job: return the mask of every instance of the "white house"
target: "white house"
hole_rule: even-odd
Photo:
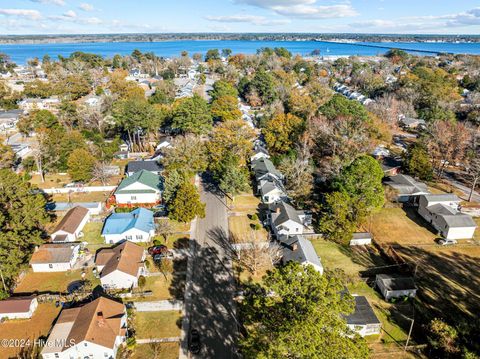
[[[116,204],[121,206],[144,205],[144,206],[149,205],[153,206],[160,203],[163,185],[161,177],[146,170],[142,170],[122,180],[114,193]]]
[[[90,218],[90,213],[88,209],[82,206],[75,206],[69,210],[56,227],[51,236],[53,242],[72,242],[76,241],[83,236],[82,230]]]
[[[4,300],[0,301],[0,318],[17,319],[30,319],[37,308],[38,304],[37,298],[33,296],[27,297],[11,297]]]
[[[300,235],[290,237],[282,238],[281,241],[283,247],[282,254],[282,262],[287,263],[290,261],[295,261],[304,266],[309,265],[313,266],[314,269],[322,275],[324,270],[322,264],[311,242]]]
[[[284,201],[288,199],[288,196],[283,187],[282,183],[274,179],[266,179],[259,181],[258,189],[258,193],[261,197],[263,203],[270,204],[275,203],[279,201]]]
[[[103,249],[98,252],[95,259],[95,263],[100,274],[100,280],[103,287],[107,289],[129,289],[137,286],[139,275],[145,275],[146,271],[144,266],[145,254],[144,248],[129,241],[126,241],[115,247]]]
[[[375,335],[380,334],[381,330],[381,323],[375,314],[366,297],[353,295],[355,302],[355,311],[351,314],[346,317],[347,325],[349,329],[363,337],[370,335]]]
[[[112,244],[127,240],[134,242],[149,242],[155,234],[155,227],[153,215],[153,212],[143,208],[138,208],[128,213],[112,213],[105,221],[102,233],[106,243]]]
[[[18,103],[19,108],[23,110],[23,111],[40,110],[53,110],[57,108],[60,104],[60,100],[57,98],[48,98],[44,99],[34,98],[28,98],[23,100]]]
[[[35,249],[30,261],[33,272],[60,272],[72,269],[78,258],[79,255],[80,243],[46,243]]]
[[[102,297],[100,297],[91,302],[79,307],[71,308],[62,310],[54,326],[51,330],[45,346],[42,349],[41,354],[43,359],[100,358],[112,359],[116,358],[118,349],[124,342],[126,338],[127,324],[127,314],[124,304]]]
[[[350,241],[350,246],[363,245],[370,245],[372,240],[372,236],[371,233],[365,232],[359,232],[357,233],[353,233],[352,238]]]
[[[0,111],[0,131],[7,131],[14,130],[19,120],[20,116],[23,112],[22,110],[10,110],[8,111]]]
[[[459,210],[460,198],[453,194],[440,194],[436,195],[431,194],[419,196],[418,204],[418,213],[428,222],[446,239],[469,239],[473,238],[475,230],[477,226],[469,214],[461,213]]]
[[[270,158],[270,156],[268,152],[263,146],[257,145],[256,145],[254,150],[254,154],[250,157],[251,162],[253,162],[262,158],[266,158],[266,159]]]
[[[267,215],[267,220],[274,234],[278,238],[281,236],[287,236],[300,235],[304,233],[312,217],[301,210],[297,210],[287,203],[283,202],[277,202],[269,207],[271,213]]]
[[[413,278],[409,277],[403,277],[399,275],[395,274],[390,275],[388,274],[377,274],[376,277],[375,284],[378,289],[383,296],[388,302],[391,298],[408,297],[415,297],[417,289]]]

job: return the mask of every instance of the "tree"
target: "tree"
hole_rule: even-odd
[[[327,238],[340,243],[345,243],[350,240],[352,235],[356,228],[356,221],[352,209],[353,204],[351,197],[345,193],[334,191],[336,192],[328,193],[325,197],[325,202],[322,208],[321,218],[319,226],[321,233]]]
[[[191,221],[197,216],[202,218],[205,217],[205,204],[200,201],[200,196],[194,184],[186,181],[176,190],[175,198],[171,202],[171,206],[169,206],[169,218],[177,221],[186,223]]]
[[[417,142],[413,145],[409,147],[407,152],[405,156],[404,164],[405,168],[409,174],[422,180],[431,180],[433,176],[433,170],[432,163],[426,148],[423,144]]]
[[[222,159],[218,168],[214,173],[214,177],[216,178],[219,183],[220,189],[226,193],[230,194],[235,195],[243,191],[248,190],[249,186],[249,172],[246,166],[240,166],[239,160],[238,156],[233,154],[229,154]]]
[[[458,334],[457,330],[440,319],[436,318],[430,322],[428,327],[429,331],[428,339],[430,344],[434,349],[438,350],[442,353],[447,356],[458,353],[460,350],[456,343],[458,338]]]
[[[33,192],[32,188],[28,182],[24,181],[21,177],[10,170],[2,169],[0,172],[0,243],[0,267],[7,286],[12,286],[18,272],[27,264],[35,245],[41,244],[44,233],[44,226],[51,220],[45,209],[46,201],[42,194]]]
[[[186,178],[193,177],[196,173],[204,171],[207,167],[208,161],[205,145],[199,137],[192,134],[184,136],[177,136],[172,142],[172,146],[165,149],[164,156],[161,161],[167,172],[176,171],[181,174]]]
[[[313,168],[309,161],[309,158],[302,158],[298,155],[295,157],[289,156],[284,158],[280,163],[278,170],[285,175],[285,185],[288,195],[297,202],[305,201],[309,196],[313,188]]]
[[[184,133],[205,134],[212,128],[212,117],[207,102],[196,94],[192,97],[179,100],[173,114],[172,124],[172,128]]]
[[[277,97],[274,79],[271,73],[267,72],[263,70],[260,70],[255,73],[255,75],[250,83],[249,82],[248,88],[250,93],[254,92],[259,96],[263,104],[271,104]]]
[[[146,278],[142,275],[141,274],[138,278],[138,284],[139,288],[143,291],[146,284]]]
[[[348,294],[344,294],[344,283],[335,275],[326,274],[322,276],[311,266],[303,266],[295,262],[290,262],[285,266],[269,271],[261,283],[251,283],[246,285],[245,298],[240,305],[246,331],[246,336],[240,340],[241,349],[245,357],[252,358],[343,358],[347,356],[351,359],[367,358],[369,352],[365,340],[357,335],[346,335],[352,333],[348,330],[344,317],[353,312],[354,304],[353,298]]]
[[[212,49],[208,50],[205,56],[205,61],[207,62],[210,60],[219,60],[220,58],[220,53],[218,49]]]
[[[238,102],[236,97],[230,96],[222,96],[217,98],[212,102],[211,109],[211,113],[215,121],[220,121],[225,122],[230,121],[237,120],[241,119],[242,114],[238,106]]]
[[[12,167],[15,161],[15,154],[10,146],[4,145],[0,143],[0,169],[4,169]]]
[[[286,114],[281,113],[274,116],[272,119],[268,120],[265,126],[262,130],[267,144],[270,151],[277,154],[281,154],[286,153],[291,150],[298,139],[299,135],[304,131],[304,121],[298,117],[290,113]]]
[[[236,88],[229,82],[224,80],[218,80],[213,84],[213,88],[209,93],[213,101],[220,97],[227,96],[231,96],[237,98],[238,96],[238,92]]]
[[[471,184],[469,197],[467,201],[471,201],[476,187],[480,179],[480,141],[479,132],[478,128],[476,132],[472,131],[470,144],[466,156],[468,168],[467,171],[469,175]]]
[[[300,92],[299,90],[294,90],[290,92],[290,95],[286,104],[286,107],[289,112],[297,116],[306,120],[312,117],[317,112],[317,107],[310,96],[308,94]]]
[[[233,238],[234,241],[242,244],[237,251],[235,250],[233,258],[236,261],[253,276],[255,276],[263,269],[269,269],[273,266],[279,263],[282,257],[282,249],[280,245],[274,242],[261,241],[256,237],[255,232],[251,231],[245,238]]]
[[[165,243],[168,243],[168,237],[173,234],[175,233],[175,229],[171,222],[167,219],[163,219],[156,223],[156,229],[157,233],[164,237]]]
[[[107,185],[108,181],[111,177],[111,173],[108,168],[108,163],[106,162],[96,162],[93,168],[92,173],[92,178],[101,182],[103,186]]]
[[[68,160],[68,172],[73,181],[89,181],[93,176],[93,172],[96,160],[87,150],[81,149],[76,149],[69,155]]]

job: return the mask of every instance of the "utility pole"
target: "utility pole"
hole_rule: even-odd
[[[0,276],[2,281],[3,287],[5,291],[5,292],[9,293],[8,292],[5,282],[1,268],[0,269]]]

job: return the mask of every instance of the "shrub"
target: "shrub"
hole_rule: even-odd
[[[254,226],[255,231],[256,230],[260,230],[262,228],[260,224],[258,223],[257,222]]]

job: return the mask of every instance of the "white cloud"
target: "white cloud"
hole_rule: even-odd
[[[70,10],[66,12],[65,12],[63,16],[67,17],[68,18],[76,18],[77,16],[78,15],[74,12],[76,11]]]
[[[291,21],[282,19],[277,20],[273,19],[273,20],[267,18],[263,16],[250,15],[242,14],[237,15],[223,16],[206,16],[205,18],[210,21],[213,21],[223,23],[249,23],[255,25],[263,26],[282,25],[289,23]]]
[[[33,20],[37,20],[41,18],[42,17],[40,12],[36,10],[28,9],[0,9],[0,15],[11,16],[26,18]]]
[[[60,6],[64,6],[65,5],[65,1],[63,0],[30,0],[30,1],[38,3],[47,4],[52,4]]]
[[[90,4],[86,3],[81,3],[79,6],[80,9],[84,11],[92,11],[94,10],[94,6]]]
[[[281,15],[288,17],[293,17],[307,19],[324,19],[350,17],[356,16],[359,14],[348,1],[340,4],[330,5],[318,5],[316,0],[234,0],[238,3],[250,5],[271,10]]]

